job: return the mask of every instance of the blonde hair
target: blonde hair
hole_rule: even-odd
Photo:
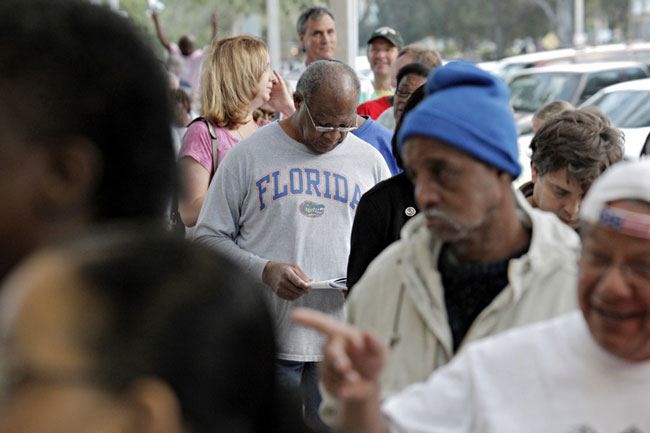
[[[238,36],[214,41],[205,56],[203,63],[203,68],[200,115],[220,127],[232,128],[239,124],[245,123],[246,117],[250,110],[250,105],[257,93],[259,81],[268,67],[268,54],[266,44],[259,38],[252,36]]]

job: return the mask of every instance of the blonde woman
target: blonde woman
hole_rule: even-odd
[[[212,124],[215,132],[218,152],[217,166],[234,145],[257,130],[258,126],[253,117],[253,112],[266,103],[287,116],[291,115],[295,110],[292,99],[277,72],[270,69],[270,60],[265,43],[261,39],[251,36],[239,36],[214,41],[204,60],[203,68],[200,116]],[[179,164],[183,192],[179,201],[179,207],[182,220],[187,228],[195,225],[213,173],[212,139],[206,122],[191,123],[184,137],[179,155]]]

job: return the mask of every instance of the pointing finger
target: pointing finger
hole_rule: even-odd
[[[330,339],[341,337],[347,340],[358,348],[362,347],[363,341],[361,333],[355,328],[350,325],[340,322],[319,311],[307,308],[295,308],[291,315],[294,322],[312,328],[325,335]]]

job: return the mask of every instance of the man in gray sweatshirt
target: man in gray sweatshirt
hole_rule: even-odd
[[[301,390],[307,422],[317,428],[321,425],[317,412],[320,397],[317,387],[316,369],[324,339],[315,331],[297,326],[290,321],[290,313],[295,307],[308,305],[340,320],[345,318],[344,297],[338,290],[311,290],[310,280],[317,281],[345,276],[349,249],[350,234],[356,208],[362,194],[380,181],[391,175],[381,155],[373,147],[349,133],[357,127],[356,105],[359,95],[359,83],[354,71],[343,63],[331,60],[320,60],[312,63],[299,80],[294,98],[296,112],[290,118],[267,125],[235,146],[223,161],[211,184],[198,220],[195,238],[219,250],[241,265],[258,283],[255,288],[266,293],[275,312],[278,347],[278,376],[281,386]]]

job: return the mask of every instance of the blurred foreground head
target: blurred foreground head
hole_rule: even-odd
[[[3,347],[1,364],[4,368],[0,400],[0,431],[13,433],[160,432],[179,433],[296,431],[285,424],[281,430],[276,420],[300,420],[299,413],[292,417],[282,412],[275,394],[274,369],[275,348],[272,321],[260,293],[255,292],[243,273],[212,250],[162,232],[144,232],[140,229],[106,230],[52,246],[30,257],[7,279],[0,300]]]
[[[147,219],[162,216],[173,180],[174,159],[169,125],[171,112],[166,91],[167,81],[160,65],[131,24],[108,9],[73,0],[3,0],[0,4],[0,202],[4,205],[0,220],[0,279],[23,256],[44,242],[94,222],[119,219]]]

